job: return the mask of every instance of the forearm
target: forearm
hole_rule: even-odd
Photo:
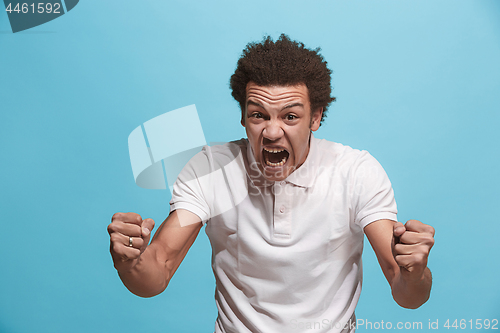
[[[124,285],[134,294],[143,297],[151,297],[163,292],[191,246],[196,238],[202,226],[201,221],[198,216],[188,211],[176,210],[171,213],[161,225],[150,244],[149,240],[155,223],[152,219],[143,219],[136,213],[115,213],[108,228],[110,235],[110,251],[115,267]],[[183,214],[182,217],[187,224],[184,228],[179,221],[179,214]]]
[[[404,273],[398,272],[391,285],[393,298],[403,308],[415,309],[419,307],[429,299],[432,283],[432,278],[431,271],[426,267],[423,274],[419,278],[415,279],[410,272]]]
[[[152,297],[157,295],[164,291],[168,284],[170,279],[170,275],[165,264],[162,264],[158,259],[155,249],[150,244],[146,249],[136,260],[135,264],[130,268],[124,269],[117,269],[119,275],[123,283],[129,291],[138,296],[143,297]]]

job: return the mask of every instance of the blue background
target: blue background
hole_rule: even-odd
[[[428,262],[435,278],[431,299],[418,310],[404,310],[395,303],[368,241],[364,257],[364,286],[356,317],[375,322],[423,322],[439,320],[440,332],[446,319],[500,319],[498,215],[499,196],[500,24],[500,2],[494,0],[468,1],[327,0],[303,1],[104,1],[86,0],[60,18],[24,32],[12,34],[6,12],[0,12],[0,99],[1,181],[0,332],[213,332],[216,313],[209,241],[202,231],[164,294],[144,300],[129,293],[118,278],[108,252],[109,240],[106,228],[114,211],[134,211],[159,223],[168,215],[170,192],[143,189],[134,184],[126,140],[133,129],[157,115],[187,105],[196,104],[207,142],[227,141],[244,137],[237,104],[230,95],[228,82],[243,47],[250,41],[260,40],[266,32],[276,38],[283,32],[313,48],[320,45],[332,71],[335,102],[325,123],[315,136],[370,151],[384,166],[394,186],[401,220],[419,219],[436,227],[436,242]]]

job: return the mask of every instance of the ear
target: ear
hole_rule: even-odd
[[[311,131],[315,131],[319,129],[321,121],[323,111],[323,107],[321,107],[312,112],[311,126],[310,127]]]

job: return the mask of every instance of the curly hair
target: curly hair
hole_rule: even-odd
[[[319,53],[320,48],[313,50],[306,48],[303,43],[291,40],[287,35],[283,34],[274,42],[269,35],[259,43],[252,42],[247,45],[238,61],[236,69],[230,80],[230,86],[232,90],[232,95],[240,105],[243,114],[245,109],[247,84],[251,81],[260,86],[269,86],[273,85],[288,86],[304,83],[307,87],[312,111],[322,107],[323,111],[321,123],[325,120],[327,108],[336,98],[331,96],[331,70],[327,68],[327,63]]]

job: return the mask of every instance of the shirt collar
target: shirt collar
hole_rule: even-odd
[[[317,140],[311,131],[309,146],[309,151],[305,161],[302,165],[286,178],[286,182],[287,181],[301,187],[309,187],[313,186],[316,175],[317,163]]]
[[[317,164],[317,140],[311,131],[309,146],[309,151],[305,161],[302,165],[286,178],[285,181],[301,187],[310,187],[313,185],[316,174]],[[248,167],[247,171],[250,179],[253,184],[258,187],[261,187],[273,185],[275,182],[267,180],[260,171],[255,160],[250,143],[247,141],[247,154]]]

